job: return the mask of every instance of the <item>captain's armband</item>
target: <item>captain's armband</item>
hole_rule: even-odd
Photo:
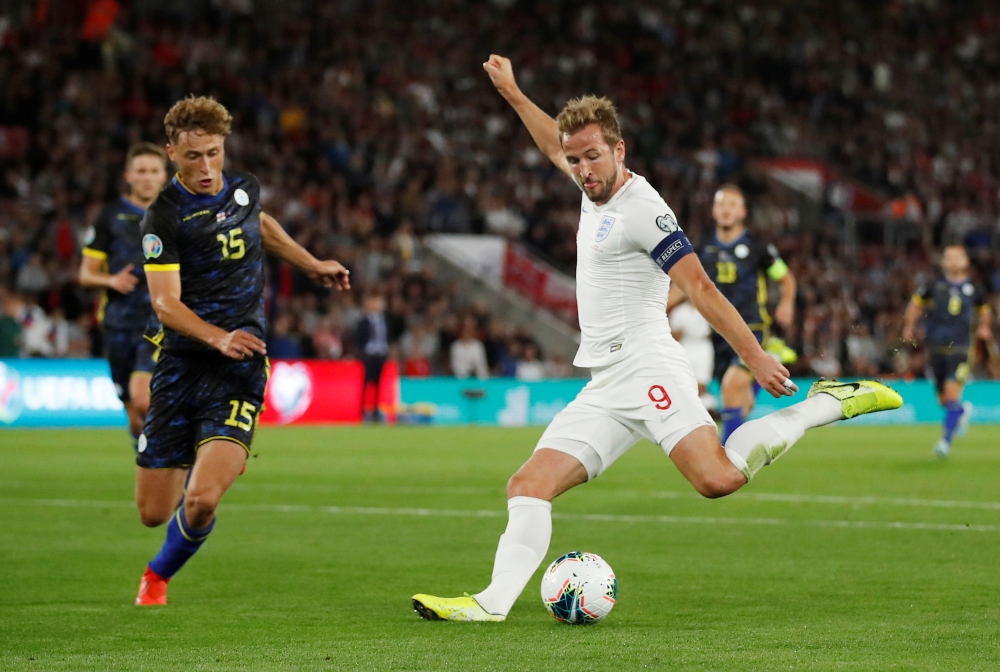
[[[678,230],[664,238],[653,250],[650,254],[652,258],[665,273],[668,273],[675,264],[682,258],[688,254],[694,252],[693,248],[687,237],[683,231]]]

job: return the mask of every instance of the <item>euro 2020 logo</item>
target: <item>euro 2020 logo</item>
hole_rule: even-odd
[[[23,397],[20,382],[20,377],[15,370],[0,361],[0,423],[11,424],[18,418],[23,408]]]

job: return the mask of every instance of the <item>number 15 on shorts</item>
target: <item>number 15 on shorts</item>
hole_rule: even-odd
[[[672,402],[668,393],[662,385],[652,385],[648,391],[648,397],[654,404],[656,409],[664,411],[667,410],[671,407]]]

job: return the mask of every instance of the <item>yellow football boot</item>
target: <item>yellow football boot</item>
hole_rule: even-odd
[[[423,594],[417,594],[412,597],[412,603],[415,610],[421,617],[427,620],[439,620],[477,622],[500,622],[505,621],[506,616],[488,613],[470,596],[454,598],[444,598]]]
[[[891,388],[876,381],[870,380],[863,380],[855,382],[844,382],[828,379],[820,379],[813,384],[808,393],[807,398],[820,393],[828,394],[841,401],[843,415],[843,419],[849,419],[864,414],[901,408],[903,401],[901,395]]]

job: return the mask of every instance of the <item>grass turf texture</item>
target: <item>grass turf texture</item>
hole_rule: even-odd
[[[962,502],[999,502],[997,428],[975,426],[944,463],[930,456],[938,428],[837,427],[813,431],[775,466],[764,469],[747,489],[720,501],[701,500],[654,445],[638,445],[601,478],[558,499],[548,562],[570,549],[598,552],[613,566],[620,580],[619,603],[606,621],[594,626],[565,626],[548,617],[539,599],[537,573],[505,624],[425,623],[410,610],[409,595],[419,592],[453,596],[486,586],[497,540],[506,524],[504,482],[527,456],[541,430],[421,428],[263,429],[255,442],[250,468],[224,500],[215,534],[171,584],[169,606],[143,609],[131,606],[142,570],[162,542],[163,529],[143,529],[131,504],[133,473],[126,434],[120,431],[0,431],[0,670],[512,669],[909,670],[996,670],[1000,665],[999,505]],[[589,519],[578,514],[609,514],[607,519]]]

